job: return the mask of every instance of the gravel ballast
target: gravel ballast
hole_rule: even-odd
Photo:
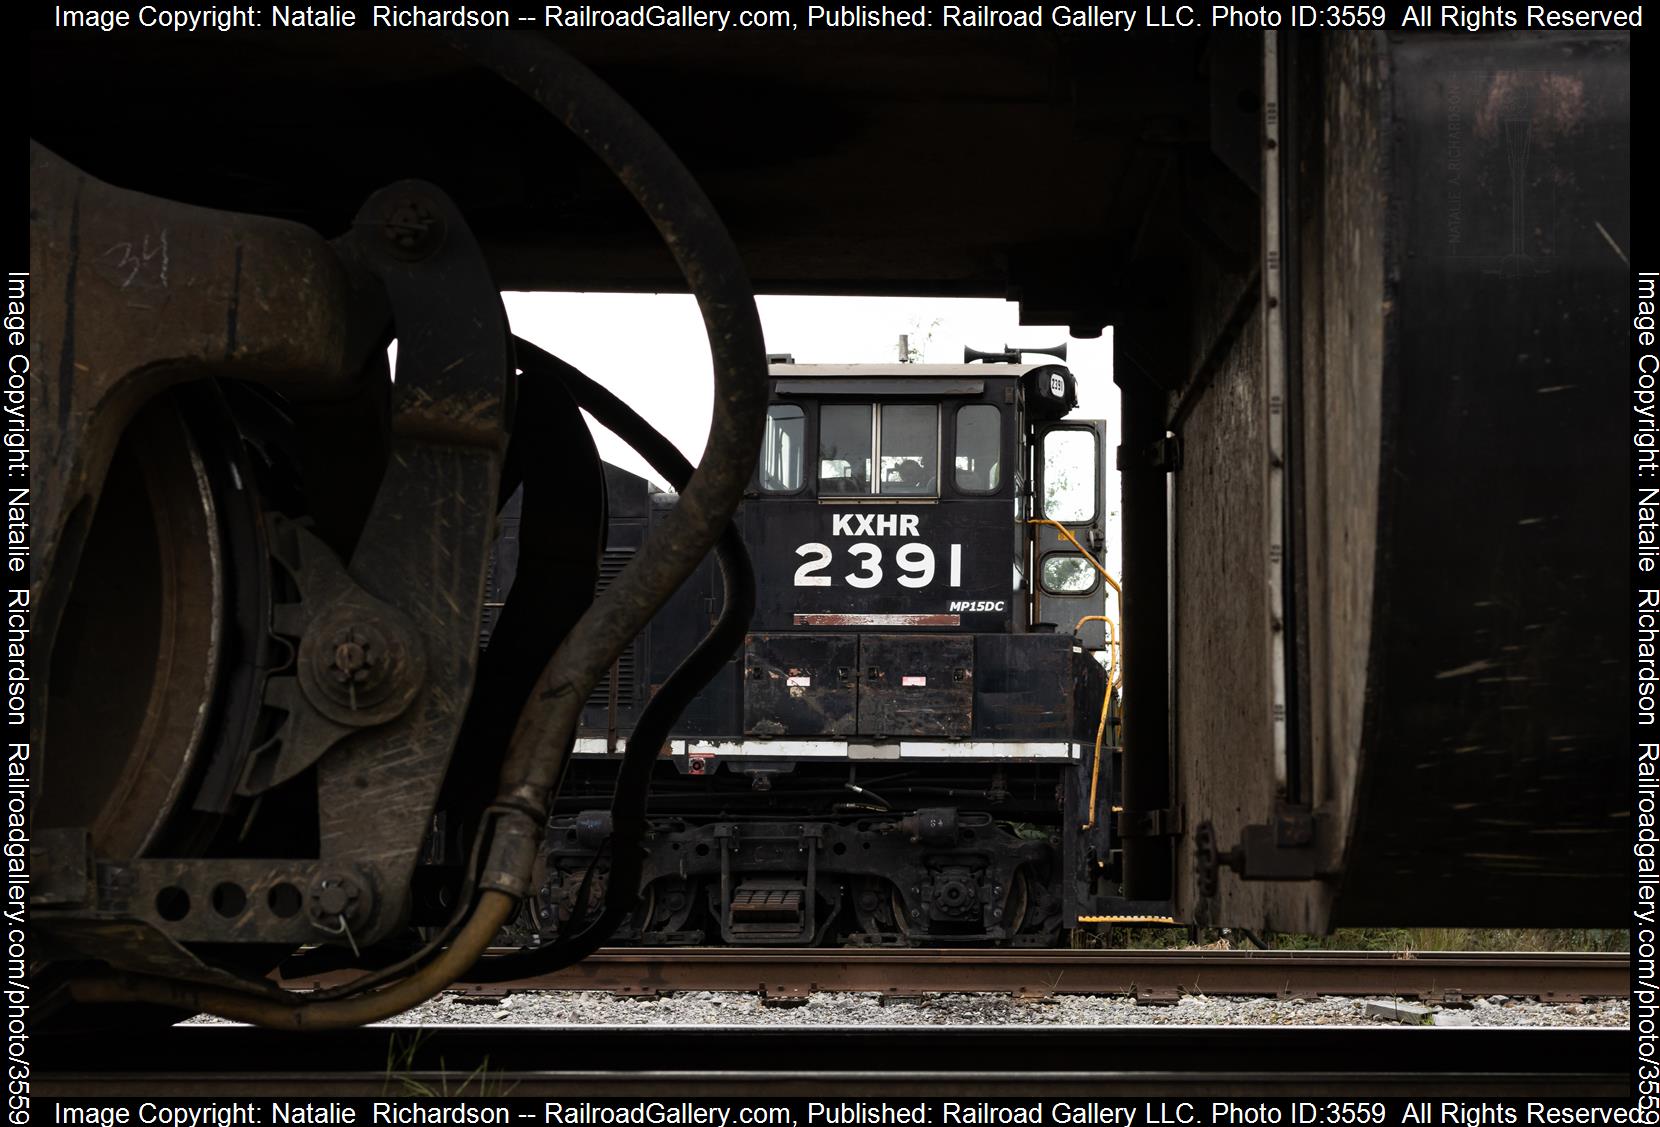
[[[385,1023],[420,1025],[493,1024],[565,1026],[624,1025],[805,1025],[958,1025],[981,1026],[1036,1025],[1205,1025],[1238,1026],[1321,1025],[1371,1026],[1397,1024],[1400,1018],[1368,1015],[1397,1012],[1415,1024],[1443,1026],[1629,1027],[1629,1004],[1627,999],[1545,1004],[1529,999],[1477,999],[1463,1007],[1429,1005],[1399,1006],[1396,999],[1333,997],[1294,999],[1188,996],[1171,1005],[1139,1005],[1129,998],[1067,995],[1032,1001],[987,994],[949,994],[913,999],[894,999],[871,994],[818,993],[791,1004],[769,1003],[753,993],[684,992],[655,998],[623,998],[596,991],[518,993],[494,999],[446,993]],[[198,1016],[191,1023],[221,1023],[219,1019]]]

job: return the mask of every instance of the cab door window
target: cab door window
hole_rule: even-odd
[[[1079,428],[1049,430],[1043,434],[1040,459],[1041,512],[1044,517],[1067,524],[1088,523],[1096,517],[1098,470],[1096,458],[1096,442],[1093,432]]]
[[[1086,594],[1094,590],[1098,582],[1098,574],[1090,563],[1080,554],[1067,552],[1057,552],[1044,555],[1040,572],[1040,583],[1043,591],[1051,595],[1061,596]]]

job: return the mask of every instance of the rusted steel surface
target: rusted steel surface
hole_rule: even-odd
[[[30,144],[30,269],[36,292],[28,390],[36,456],[31,463],[33,663],[37,705],[29,715],[35,747],[45,749],[48,702],[68,686],[49,684],[53,647],[89,537],[95,552],[114,539],[123,575],[146,559],[142,510],[151,508],[165,530],[153,552],[161,562],[154,580],[162,618],[152,691],[134,706],[146,732],[132,741],[103,737],[125,755],[95,749],[81,761],[97,763],[91,775],[73,780],[68,809],[43,796],[40,825],[90,825],[95,847],[108,855],[134,856],[157,832],[176,780],[186,777],[199,739],[200,696],[215,679],[220,639],[203,611],[213,606],[224,575],[207,533],[217,522],[206,482],[218,460],[192,447],[171,406],[154,401],[166,388],[209,376],[261,380],[300,397],[345,392],[363,356],[346,329],[354,301],[344,268],[320,236],[294,223],[185,205],[114,187],[87,175],[38,144]],[[93,606],[94,618],[136,597],[94,573],[84,589],[114,591],[115,607]],[[100,534],[90,530],[113,464],[112,517]],[[74,738],[72,719],[61,733],[66,748]]]
[[[1153,1004],[1189,994],[1289,997],[1325,995],[1403,997],[1443,1003],[1498,994],[1561,1002],[1625,995],[1629,988],[1629,958],[1623,953],[1497,953],[1435,952],[1402,956],[1391,952],[979,950],[970,952],[940,949],[732,949],[641,948],[605,950],[555,974],[486,986],[457,984],[462,991],[494,994],[535,990],[596,990],[641,996],[696,990],[755,992],[784,998],[814,992],[857,992],[904,996],[965,992],[1004,993],[1033,998],[1055,995],[1128,995]],[[342,982],[349,971],[309,977],[298,970],[284,985],[298,990]]]
[[[31,413],[36,433],[34,551],[37,609],[53,625],[80,546],[70,522],[78,505],[93,506],[121,431],[140,405],[165,386],[208,375],[266,379],[297,393],[343,391],[358,359],[347,336],[346,313],[353,305],[345,272],[320,236],[291,222],[192,207],[115,187],[88,176],[39,145],[31,145],[31,272],[41,295],[31,347]]]

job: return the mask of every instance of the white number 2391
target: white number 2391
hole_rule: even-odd
[[[900,573],[897,578],[900,585],[910,588],[922,588],[932,583],[936,574],[935,553],[929,545],[917,542],[900,545],[894,556],[894,562]],[[832,564],[832,549],[824,543],[810,542],[796,547],[795,554],[806,560],[796,569],[793,582],[796,587],[826,587],[834,585],[832,577],[822,572]],[[850,586],[865,589],[877,586],[883,580],[882,549],[878,544],[862,541],[847,546],[847,550],[857,561],[857,569],[841,578]],[[948,586],[961,587],[961,544],[950,544],[949,549]]]

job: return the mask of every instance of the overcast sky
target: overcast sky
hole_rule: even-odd
[[[1070,418],[1107,420],[1109,436],[1107,494],[1109,557],[1118,558],[1118,483],[1110,465],[1118,438],[1117,395],[1112,379],[1111,329],[1096,340],[1070,340],[1064,327],[1021,327],[1016,304],[996,299],[761,297],[758,301],[768,352],[788,352],[800,363],[892,363],[898,359],[898,336],[908,333],[913,348],[923,349],[922,363],[961,363],[965,344],[985,351],[1010,346],[1048,347],[1066,340],[1070,349],[1066,362],[1077,378],[1080,405]],[[707,439],[712,397],[712,368],[707,341],[694,299],[684,295],[545,293],[508,292],[503,296],[513,331],[565,359],[629,403],[696,463]],[[602,458],[635,472],[654,477],[630,449],[590,420]]]

